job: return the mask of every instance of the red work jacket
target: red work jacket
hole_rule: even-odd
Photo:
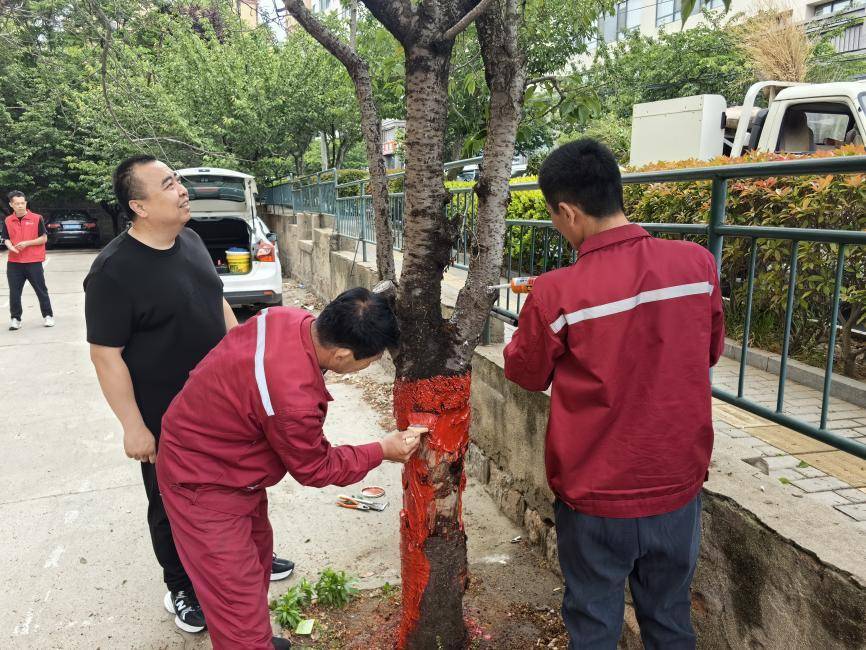
[[[28,210],[20,220],[17,215],[13,213],[5,218],[6,231],[12,244],[16,244],[22,241],[30,241],[40,237],[40,225],[43,221],[42,216]],[[19,263],[27,263],[44,262],[46,258],[46,248],[43,244],[28,247],[19,253],[9,252],[8,262]]]
[[[518,329],[505,351],[505,375],[528,390],[543,391],[553,384],[545,451],[547,477],[554,493],[567,505],[585,514],[607,517],[641,517],[667,513],[687,504],[705,482],[713,444],[710,371],[724,349],[724,323],[716,262],[707,250],[696,244],[652,238],[641,226],[631,224],[594,235],[582,244],[576,264],[539,276],[520,314]]]
[[[283,307],[265,309],[256,317],[235,328],[198,364],[163,418],[157,465],[161,489],[177,486],[197,492],[196,502],[207,507],[209,501],[223,511],[245,514],[260,497],[260,491],[279,482],[288,471],[302,485],[321,487],[329,484],[348,485],[357,482],[383,461],[382,447],[377,442],[359,446],[332,446],[322,433],[328,402],[332,400],[317,362],[310,331],[314,317],[304,310]]]

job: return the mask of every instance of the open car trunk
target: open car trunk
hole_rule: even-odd
[[[215,265],[226,265],[226,250],[233,248],[239,248],[251,251],[251,237],[248,224],[240,217],[230,217],[199,219],[192,217],[187,224],[189,228],[196,232],[203,240]]]

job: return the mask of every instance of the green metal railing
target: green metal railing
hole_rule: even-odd
[[[842,156],[831,158],[742,164],[690,169],[624,174],[624,184],[677,183],[693,181],[709,181],[713,184],[707,223],[680,224],[662,223],[640,224],[655,234],[703,237],[718,263],[720,272],[725,238],[744,238],[750,241],[746,307],[736,394],[713,386],[715,397],[753,414],[866,460],[866,446],[827,429],[838,318],[847,248],[866,245],[866,232],[759,226],[735,226],[726,223],[728,180],[749,178],[860,173],[866,172],[866,156]],[[835,261],[835,279],[829,323],[829,338],[824,372],[820,420],[817,426],[784,412],[792,326],[796,301],[799,247],[802,242],[819,242],[838,246]],[[785,318],[775,410],[743,397],[752,321],[758,244],[760,240],[790,241]],[[295,209],[335,214],[338,233],[359,240],[366,261],[366,244],[376,245],[370,196],[365,193],[366,180],[337,185],[337,173],[324,183],[331,189],[322,189],[322,174],[295,182],[292,194]],[[576,255],[548,220],[507,220],[503,267],[505,277],[540,273],[573,263]],[[454,188],[447,210],[450,218],[459,220],[459,235],[452,251],[453,267],[467,268],[477,211],[472,188]],[[402,251],[403,193],[390,194],[391,220],[396,248]],[[512,294],[506,290],[504,306],[498,300],[490,315],[516,324],[521,305],[521,296],[517,295],[512,306]],[[535,183],[512,184],[512,193],[539,189]],[[472,159],[448,164],[446,170],[480,161]],[[400,178],[403,174],[391,174],[388,179]],[[357,192],[353,197],[339,195]]]

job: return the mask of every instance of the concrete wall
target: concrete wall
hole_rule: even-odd
[[[728,448],[737,440],[717,440],[710,481],[704,491],[703,536],[700,562],[694,583],[693,604],[694,619],[701,648],[782,650],[847,648],[866,648],[866,573],[861,532],[842,526],[825,505],[799,499],[795,510],[779,485],[759,485],[744,462],[742,450]],[[543,454],[549,395],[526,392],[504,379],[501,345],[478,347],[473,363],[472,396],[472,442],[466,468],[470,478],[483,484],[507,516],[525,528],[527,536],[554,570],[559,571],[552,505],[553,496],[546,483]],[[282,268],[326,299],[353,285],[371,286],[376,282],[373,264],[354,261],[352,252],[340,250],[340,239],[320,216],[300,214],[293,216],[270,216],[271,228],[278,233]],[[622,648],[638,647],[635,616],[629,608]]]

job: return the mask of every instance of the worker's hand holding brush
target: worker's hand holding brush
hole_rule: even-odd
[[[417,450],[420,444],[422,434],[427,433],[427,427],[411,426],[405,431],[395,431],[385,436],[380,442],[383,449],[383,456],[385,460],[403,463],[407,462]]]

